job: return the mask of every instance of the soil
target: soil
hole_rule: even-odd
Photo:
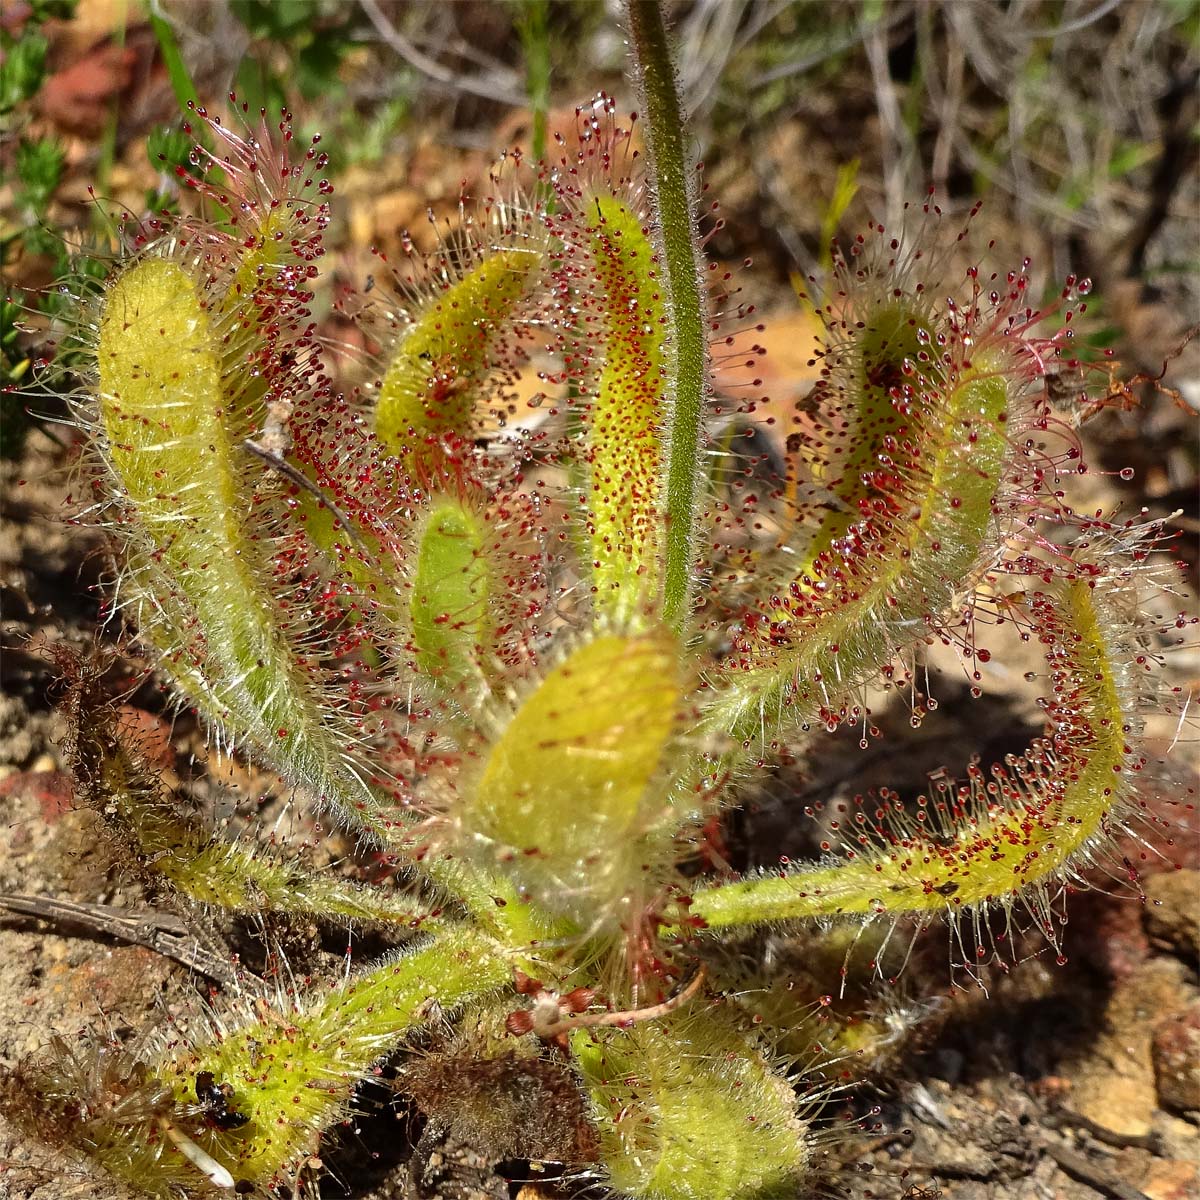
[[[966,990],[949,989],[944,959],[911,987],[935,995],[934,1009],[907,1052],[819,1113],[817,1123],[831,1132],[818,1164],[824,1187],[840,1197],[1091,1200],[1098,1196],[1182,1200],[1200,1187],[1200,992],[1196,974],[1200,900],[1200,855],[1195,828],[1180,827],[1171,853],[1186,869],[1160,871],[1156,862],[1142,876],[1147,898],[1093,892],[1074,897],[1064,943],[1068,963],[1058,966],[1033,944],[1025,961]],[[35,429],[22,462],[3,465],[8,503],[0,560],[5,597],[3,733],[0,740],[0,897],[46,897],[137,913],[150,912],[150,898],[116,866],[89,813],[72,810],[72,782],[61,768],[62,721],[53,708],[57,669],[40,647],[58,643],[84,650],[96,639],[103,560],[95,532],[65,522],[72,472],[70,447]],[[161,1020],[186,1021],[214,982],[155,950],[68,920],[0,914],[0,1066],[10,1067],[58,1033],[68,1040],[97,1027],[118,1040]],[[915,735],[901,715],[867,753],[850,744],[827,753],[786,807],[764,803],[740,844],[747,861],[778,850],[796,800],[860,790],[877,782],[917,788],[953,745],[980,745],[990,760],[1022,744],[1036,725],[1027,698],[1005,685],[977,702],[954,703],[956,682],[946,671],[940,711]],[[422,1190],[416,1193],[403,1162],[418,1131],[409,1113],[378,1098],[333,1164],[349,1191],[330,1183],[322,1194],[378,1198],[422,1195],[461,1200],[519,1194],[475,1149],[454,1142],[421,1142]],[[75,1159],[64,1158],[0,1122],[0,1195],[8,1200],[115,1199],[122,1191]],[[164,698],[146,686],[132,698],[180,760],[199,749],[194,727],[164,725]],[[525,1185],[524,1197],[558,1195],[548,1184]],[[1189,765],[1177,755],[1171,767],[1184,787]],[[235,946],[252,958],[248,931]],[[336,954],[322,955],[330,971],[342,966]],[[579,1194],[576,1180],[562,1194]]]
[[[1196,952],[1200,915],[1200,851],[1195,828],[1181,827],[1172,853],[1186,868],[1144,873],[1145,899],[1096,891],[1073,897],[1061,966],[1031,944],[1028,959],[971,987],[948,989],[944,964],[912,984],[913,992],[933,993],[932,1011],[902,1056],[825,1106],[815,1120],[830,1133],[817,1168],[830,1194],[855,1198],[1093,1200],[1098,1197],[1182,1200],[1200,1186],[1200,1004]],[[10,504],[0,555],[7,600],[4,635],[5,727],[0,743],[0,897],[45,897],[137,913],[150,912],[149,897],[115,865],[91,814],[71,808],[71,781],[61,768],[62,721],[54,712],[55,666],[36,651],[41,639],[86,648],[96,636],[98,563],[94,534],[63,522],[70,453],[45,434],[35,431],[23,462],[4,466]],[[214,982],[155,950],[69,920],[0,914],[0,1067],[10,1067],[58,1034],[70,1041],[88,1028],[119,1040],[162,1020],[187,1021]],[[330,1161],[350,1190],[329,1184],[322,1194],[370,1198],[432,1196],[461,1200],[519,1194],[477,1151],[449,1140],[421,1143],[423,1189],[416,1193],[402,1163],[418,1133],[409,1113],[374,1096],[355,1137]],[[116,1200],[123,1190],[0,1121],[0,1195],[7,1200]],[[863,755],[851,748],[825,756],[823,772],[806,780],[811,793],[835,797],[846,778],[856,790],[879,780],[920,783],[926,764],[899,728]],[[967,726],[986,724],[996,748],[1027,733],[1018,704],[1008,695],[971,714]],[[764,806],[742,852],[780,845],[770,805]],[[972,734],[953,726],[922,729],[919,744],[936,750]],[[196,750],[195,730],[183,724],[166,733],[177,758]],[[137,696],[152,721],[162,720],[162,701],[149,689]],[[545,1183],[525,1186],[524,1197],[559,1195]],[[236,948],[253,957],[248,932],[234,934]],[[335,954],[318,952],[332,972],[343,964]],[[561,1194],[580,1194],[577,1180]]]

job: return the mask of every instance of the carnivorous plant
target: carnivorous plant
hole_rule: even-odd
[[[164,896],[183,904],[382,931],[396,948],[343,977],[230,987],[186,1033],[172,1027],[126,1051],[64,1044],[30,1077],[47,1125],[153,1196],[293,1195],[321,1176],[323,1138],[347,1119],[360,1084],[382,1061],[397,1062],[395,1087],[433,1114],[454,1109],[507,1153],[592,1166],[617,1194],[649,1200],[725,1200],[803,1195],[814,1143],[781,1031],[823,1007],[804,987],[763,1018],[772,991],[723,948],[758,932],[816,921],[837,944],[942,919],[965,963],[981,961],[1023,912],[1055,943],[1057,899],[1139,808],[1140,724],[1174,628],[1144,615],[1161,532],[1154,524],[1071,508],[1062,481],[1083,469],[1067,401],[1051,409],[1047,378],[1086,398],[1088,372],[1071,356],[1069,330],[1088,285],[1071,281],[1048,310],[1032,300],[1028,266],[949,277],[932,199],[906,231],[873,227],[835,261],[814,390],[786,413],[713,391],[710,362],[757,320],[702,248],[701,201],[657,4],[631,0],[627,19],[643,110],[625,122],[604,95],[579,111],[577,131],[537,164],[511,154],[430,252],[410,245],[353,310],[373,355],[353,387],[338,380],[309,310],[332,193],[317,146],[296,150],[288,125],[225,124],[197,109],[223,180],[198,183],[210,213],[144,223],[92,312],[94,373],[82,411],[94,467],[94,511],[116,546],[111,605],[218,747],[278,777],[299,812],[385,871],[321,869],[249,832],[232,838],[189,811],[105,705],[75,689],[73,763],[80,787]],[[776,762],[844,725],[871,736],[880,695],[907,692],[919,717],[918,657],[933,643],[960,648],[970,676],[991,656],[983,638],[1010,632],[1040,649],[1045,732],[1024,753],[906,805],[889,793],[862,799],[837,817],[822,857],[741,876],[709,869],[714,833]],[[494,1099],[465,1087],[483,1066],[555,1101],[521,1130],[495,1128]],[[434,1035],[453,1048],[437,1059],[399,1053]],[[851,1045],[832,1018],[821,1035],[832,1058]]]

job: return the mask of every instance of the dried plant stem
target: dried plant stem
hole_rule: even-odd
[[[551,1039],[578,1029],[606,1027],[625,1028],[637,1023],[661,1018],[687,1004],[698,992],[702,986],[707,973],[706,967],[702,966],[685,988],[661,1003],[643,1008],[618,1012],[586,1013],[561,1019],[552,1023],[533,1026],[533,1031],[544,1039]]]

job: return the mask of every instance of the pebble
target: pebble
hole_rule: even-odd
[[[1168,1016],[1155,1025],[1152,1041],[1152,1053],[1159,1099],[1164,1107],[1180,1111],[1200,1111],[1200,1002],[1193,1002],[1185,1011]]]
[[[1185,955],[1194,965],[1200,957],[1200,870],[1193,869],[1167,872],[1149,877],[1144,882],[1147,898],[1145,921],[1147,932],[1157,941],[1168,944],[1178,953]]]
[[[1195,1200],[1200,1182],[1200,1174],[1195,1163],[1175,1160],[1156,1160],[1138,1184],[1138,1190],[1149,1200]]]
[[[1182,963],[1167,957],[1148,961],[1115,986],[1103,1014],[1103,1030],[1081,1059],[1065,1072],[1072,1081],[1073,1106],[1080,1115],[1117,1134],[1129,1137],[1144,1137],[1151,1132],[1153,1118],[1159,1102],[1152,1048],[1152,1033],[1156,1020],[1185,1011],[1191,998]]]

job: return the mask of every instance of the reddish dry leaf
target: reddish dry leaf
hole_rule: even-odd
[[[95,48],[79,61],[47,79],[39,96],[39,105],[43,114],[63,133],[88,138],[99,137],[107,122],[110,102],[128,87],[137,58],[135,49],[104,44]]]
[[[95,44],[75,61],[48,77],[38,96],[39,110],[61,133],[94,140],[103,133],[115,105],[120,115],[120,130],[132,132],[169,118],[174,111],[174,104],[151,27],[144,25],[128,29],[120,46],[112,37]]]

